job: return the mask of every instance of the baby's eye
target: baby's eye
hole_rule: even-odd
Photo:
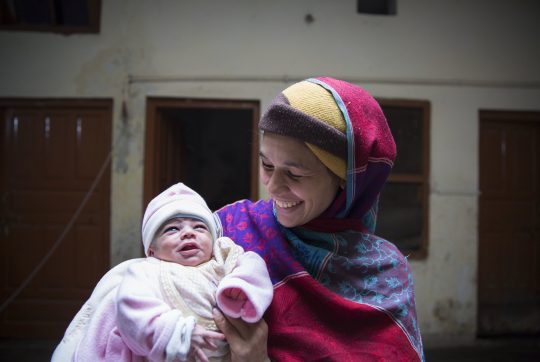
[[[179,230],[176,226],[168,226],[170,227],[166,227],[163,232],[164,234],[166,233],[175,232]]]
[[[206,224],[200,223],[202,224],[196,224],[194,227],[194,229],[197,229],[208,230],[208,226],[207,228]]]

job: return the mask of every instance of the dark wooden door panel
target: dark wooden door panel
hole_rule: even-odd
[[[14,105],[4,102],[3,106],[2,161],[2,197],[1,218],[3,226],[0,253],[0,300],[4,301],[25,281],[59,238],[86,195],[110,151],[111,143],[111,103],[102,101],[88,102],[72,101],[16,101]],[[0,315],[0,337],[59,338],[78,309],[89,295],[96,283],[109,267],[110,170],[108,168],[78,217],[58,248],[32,281]]]
[[[536,333],[540,332],[540,219],[539,215],[540,197],[540,114],[497,112],[490,112],[481,114],[480,145],[480,188],[481,192],[479,210],[479,244],[478,331],[480,335],[490,335]]]

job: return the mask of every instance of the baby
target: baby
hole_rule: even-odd
[[[219,237],[221,232],[219,221],[209,209],[202,197],[180,182],[164,191],[150,202],[145,213],[142,226],[142,240],[147,257],[130,263],[121,274],[114,296],[92,304],[90,321],[73,354],[73,360],[82,361],[104,360],[109,361],[181,361],[196,359],[206,362],[211,356],[221,360],[229,358],[228,347],[212,318],[212,310],[216,305],[227,315],[250,322],[256,322],[260,319],[271,302],[273,291],[265,263],[256,253],[246,252],[229,238]],[[68,337],[69,330],[73,330],[73,321],[64,338]]]

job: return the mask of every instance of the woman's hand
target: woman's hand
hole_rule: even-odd
[[[232,362],[256,362],[269,361],[267,350],[268,328],[266,323],[262,318],[259,322],[253,323],[247,323],[240,319],[231,318],[224,316],[217,308],[213,308],[213,315],[215,322],[224,335],[230,346]]]
[[[206,329],[196,324],[192,332],[190,350],[188,356],[188,360],[207,362],[209,361],[203,351],[204,348],[214,351],[218,349],[217,342],[225,339],[224,335],[221,333],[206,330]]]

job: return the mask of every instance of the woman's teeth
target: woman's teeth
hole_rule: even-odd
[[[300,204],[300,201],[293,202],[287,201],[282,201],[274,200],[277,206],[281,208],[290,208],[299,204]]]

